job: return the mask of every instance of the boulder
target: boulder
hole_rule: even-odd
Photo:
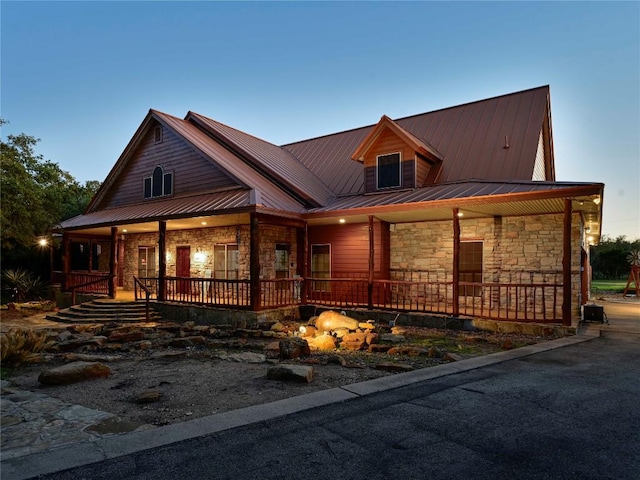
[[[360,322],[358,325],[359,328],[363,330],[371,330],[375,329],[375,325],[373,323],[367,322]]]
[[[448,362],[450,362],[459,361],[463,359],[460,355],[453,353],[448,352],[443,355],[442,359]]]
[[[354,351],[358,351],[366,349],[367,345],[364,341],[355,340],[353,341],[342,341],[340,344],[340,348],[346,350]]]
[[[334,311],[326,311],[319,315],[315,322],[316,328],[321,331],[327,332],[335,330],[339,328],[346,328],[350,330],[357,330],[359,322],[356,320],[345,315],[343,315]]]
[[[336,342],[333,336],[326,334],[322,334],[315,337],[308,339],[308,344],[311,351],[330,351],[335,350],[336,346]]]
[[[391,343],[401,343],[406,341],[406,339],[403,335],[395,334],[383,334],[380,336],[380,340],[384,342]]]
[[[342,341],[345,342],[355,342],[366,343],[366,339],[367,335],[366,333],[348,333],[342,337]]]
[[[270,330],[276,332],[282,332],[287,330],[286,326],[279,322],[277,322],[271,326]]]
[[[368,348],[368,352],[373,353],[384,353],[393,347],[391,345],[379,344],[370,344]]]
[[[333,354],[328,356],[327,360],[327,364],[337,364],[342,366],[345,367],[347,366],[347,362],[345,358],[339,355]]]
[[[301,356],[305,356],[310,355],[310,350],[308,342],[304,339],[299,337],[290,337],[280,340],[279,345],[280,358],[285,359],[292,359],[297,358]]]
[[[110,342],[132,342],[139,341],[143,340],[145,336],[143,331],[139,330],[135,330],[133,331],[117,331],[110,334],[108,338]]]
[[[398,355],[419,356],[428,356],[428,350],[423,348],[407,346],[402,346],[398,347],[393,347],[386,352],[390,355]]]
[[[78,361],[69,364],[47,370],[40,373],[38,380],[42,385],[65,385],[104,377],[108,377],[111,373],[111,369],[107,366],[99,362],[88,362]]]
[[[267,371],[267,379],[273,380],[290,381],[305,383],[310,383],[313,378],[314,369],[310,366],[298,365],[278,365],[270,367]]]
[[[303,337],[312,337],[316,336],[318,332],[316,327],[311,325],[305,325],[300,327],[300,332]]]
[[[176,348],[181,348],[190,347],[196,345],[203,345],[206,339],[202,336],[187,336],[189,337],[175,338],[169,341],[169,345]]]
[[[365,338],[365,342],[369,345],[375,344],[379,342],[379,334],[375,333],[367,333]]]

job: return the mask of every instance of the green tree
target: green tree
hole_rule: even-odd
[[[34,150],[40,140],[29,135],[22,133],[17,135],[9,135],[0,145],[0,232],[3,269],[19,267],[37,260],[33,250],[36,239],[44,235],[62,220],[81,214],[101,183],[92,180],[81,184],[70,174],[60,168],[58,164],[45,159]],[[0,118],[0,125],[7,123]],[[48,264],[47,256],[43,256],[44,261]]]
[[[626,279],[630,270],[630,266],[627,259],[628,254],[633,250],[640,250],[640,239],[630,241],[624,236],[620,236],[614,239],[606,235],[604,235],[597,246],[591,247],[591,263],[594,279],[608,279],[612,280],[621,279]]]

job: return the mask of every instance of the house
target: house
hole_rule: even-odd
[[[589,245],[598,241],[601,231],[603,183],[556,182],[549,86],[540,87],[399,119],[382,116],[376,124],[278,146],[191,111],[182,119],[151,109],[83,214],[65,221],[58,227],[63,236],[63,285],[66,290],[102,292],[115,296],[120,289],[148,293],[160,302],[182,302],[253,311],[302,304],[375,308],[569,324],[586,301],[589,288]]]

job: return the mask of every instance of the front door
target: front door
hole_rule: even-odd
[[[182,294],[188,294],[190,290],[189,288],[190,280],[181,280],[181,278],[190,278],[190,246],[183,246],[181,247],[177,247],[176,264],[176,277],[178,277],[177,284],[177,293]]]

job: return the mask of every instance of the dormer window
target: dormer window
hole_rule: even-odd
[[[400,152],[399,152],[377,156],[376,173],[377,171],[377,189],[397,188],[401,186],[401,157]]]
[[[173,185],[173,173],[171,172],[165,173],[161,166],[157,166],[153,171],[152,175],[144,178],[143,185],[144,199],[172,195]]]

